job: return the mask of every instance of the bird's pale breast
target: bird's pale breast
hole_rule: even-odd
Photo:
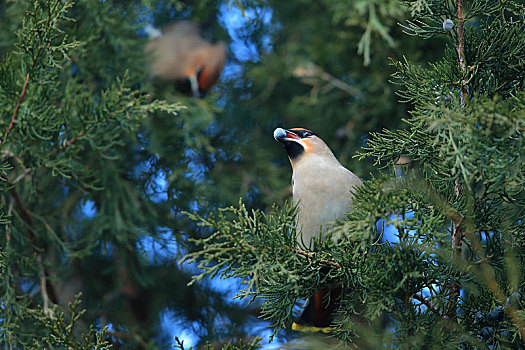
[[[354,174],[342,166],[337,162],[325,162],[321,160],[317,161],[313,159],[307,163],[300,164],[294,169],[293,180],[294,184],[293,189],[293,198],[295,203],[299,202],[298,229],[302,233],[298,238],[299,242],[303,241],[308,246],[312,237],[316,236],[321,232],[325,232],[329,226],[327,224],[343,218],[346,212],[350,211],[353,199],[353,193],[354,187],[361,185],[361,180]]]

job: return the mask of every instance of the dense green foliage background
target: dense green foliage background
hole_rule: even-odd
[[[261,335],[261,315],[271,320],[274,332],[289,326],[293,305],[327,282],[343,283],[347,287],[334,335],[351,343],[359,333],[362,348],[418,346],[482,346],[483,330],[493,332],[483,340],[495,346],[520,346],[522,316],[517,304],[493,321],[478,321],[477,312],[486,316],[522,287],[524,75],[523,5],[519,2],[466,1],[465,70],[458,62],[458,32],[442,30],[442,20],[452,18],[457,27],[457,2],[451,1],[265,1],[130,1],[68,0],[12,1],[0,1],[0,125],[2,164],[0,259],[0,342],[3,348],[91,348],[153,349],[181,345],[172,339],[174,331],[195,336],[201,348],[208,339],[214,347]],[[323,138],[343,164],[369,182],[357,196],[360,200],[348,222],[337,228],[350,238],[339,245],[321,241],[310,253],[313,259],[300,259],[294,252],[293,210],[283,204],[290,196],[290,166],[282,148],[271,138],[274,127],[307,127]],[[146,24],[159,26],[185,18],[201,25],[206,39],[228,43],[228,62],[218,85],[205,99],[198,100],[177,94],[173,84],[151,80],[144,51]],[[197,260],[208,259],[213,273],[217,262],[228,261],[223,272],[250,262],[234,274],[251,282],[245,293],[262,297],[267,303],[250,305],[230,301],[231,292],[206,278],[187,287],[192,275],[200,273],[194,266],[177,263],[189,251]],[[399,242],[371,249],[378,219],[396,226]],[[348,309],[365,300],[372,326],[364,330],[348,325]],[[401,156],[411,158],[402,179],[394,177],[394,165]],[[237,203],[242,196],[244,206],[220,218],[207,214]],[[461,254],[450,247],[457,228],[466,233]],[[315,259],[335,261],[342,267],[328,273]],[[246,253],[239,241],[268,249],[262,254]],[[298,336],[283,330],[276,341],[285,342]],[[227,244],[221,254],[211,255],[216,244]],[[215,231],[218,241],[197,241]],[[245,229],[248,222],[257,222],[260,230]],[[267,216],[250,212],[251,208],[269,212]],[[496,275],[498,289],[491,288],[494,278],[481,276]],[[455,316],[461,304],[465,317]],[[252,271],[267,272],[256,278]],[[450,288],[434,288],[439,282]]]

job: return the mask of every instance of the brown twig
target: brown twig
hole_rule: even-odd
[[[431,300],[429,300],[420,294],[418,293],[413,296],[413,298],[419,301],[423,304],[430,310],[437,315],[437,316],[442,317],[441,313],[435,308]]]
[[[185,349],[183,344],[185,342],[181,340],[176,336],[175,335],[174,339],[176,343],[173,347],[179,348],[181,350],[185,350]]]
[[[314,63],[310,62],[303,66],[295,68],[293,71],[293,75],[297,78],[301,79],[303,83],[308,84],[313,86],[312,95],[317,95],[318,91],[325,92],[330,90],[334,87],[345,92],[349,95],[357,97],[361,97],[361,93],[356,89],[348,84],[328,73]],[[318,80],[325,82],[325,85],[321,87],[318,86]]]
[[[10,228],[9,223],[6,223],[5,228],[6,236],[6,240],[9,241],[11,240],[10,232]],[[11,215],[13,211],[13,201],[10,201],[8,209],[8,216],[12,216]]]
[[[293,250],[294,252],[307,258],[313,260],[317,263],[332,266],[341,269],[341,265],[337,262],[323,259],[317,259],[311,254],[303,250],[297,248]],[[247,246],[254,251],[258,251],[259,249],[248,244]],[[288,250],[292,251],[292,248],[288,248]]]
[[[34,224],[30,212],[24,207],[18,194],[14,188],[10,188],[9,191],[11,198],[11,202],[14,202],[14,205],[20,217],[27,225],[27,232],[31,245],[32,250],[35,255],[42,269],[40,278],[41,282],[41,292],[44,304],[44,308],[47,313],[48,300],[57,305],[58,300],[55,288],[48,279],[49,275],[47,269],[44,265],[42,254],[38,248],[37,241],[33,231],[34,231]]]
[[[464,42],[464,29],[463,6],[463,0],[458,0],[458,31],[457,29],[458,37],[458,44],[457,48],[460,66],[461,72],[464,76],[467,71],[466,67],[464,47],[465,43]],[[463,76],[461,83],[461,105],[463,106],[466,102],[465,96],[466,94],[466,83]]]
[[[14,186],[32,171],[32,168],[25,168],[22,173],[16,177],[13,181],[9,182],[9,186]]]
[[[323,259],[321,259],[315,260],[315,258],[310,254],[304,251],[299,249],[295,249],[295,252],[310,259],[313,259],[318,263],[327,265],[335,267],[339,269],[341,269],[341,265],[340,264],[336,262]]]
[[[19,109],[25,95],[26,91],[29,81],[29,74],[27,74],[26,78],[21,94],[19,98],[13,114],[11,120],[10,124],[4,135],[3,139],[0,143],[0,148],[5,142],[10,133],[14,127],[14,124],[18,114]]]
[[[84,135],[84,131],[81,131],[80,133],[76,135],[66,143],[59,147],[51,156],[51,158],[54,158],[56,155],[67,147],[68,147],[72,144],[77,141],[78,137],[79,137]]]
[[[460,102],[462,107],[464,107],[466,100],[466,83],[464,77],[466,73],[466,67],[464,47],[465,43],[464,32],[463,3],[463,0],[457,0],[458,16],[458,41],[457,50],[460,67],[461,72],[463,76],[461,81],[460,94]],[[461,259],[462,249],[461,245],[464,237],[463,226],[463,220],[458,217],[452,219],[452,233],[453,261],[457,261]],[[459,295],[460,295],[461,285],[458,283],[452,282],[450,285],[451,295],[449,302],[448,313],[455,313],[455,309]],[[456,178],[454,188],[456,197],[460,197],[462,194],[462,186],[460,180]]]

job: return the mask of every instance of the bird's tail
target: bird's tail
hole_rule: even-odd
[[[300,331],[320,331],[327,332],[331,329],[329,327],[333,319],[333,313],[335,305],[341,295],[342,291],[342,287],[325,287],[316,293],[310,298],[306,307],[296,322],[292,323],[292,329]]]

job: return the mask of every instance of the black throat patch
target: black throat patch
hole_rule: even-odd
[[[287,152],[287,153],[291,160],[295,160],[301,156],[305,151],[303,147],[303,146],[296,142],[290,141],[286,141],[285,143],[284,141],[284,146]]]

